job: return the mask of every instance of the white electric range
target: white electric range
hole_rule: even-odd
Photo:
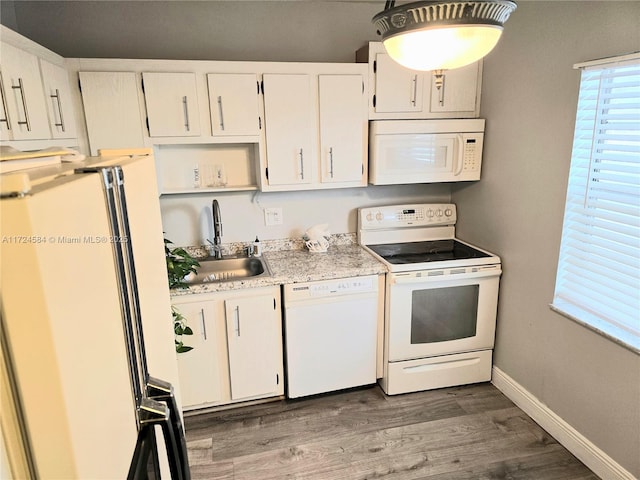
[[[487,381],[491,379],[491,373],[501,261],[496,255],[455,238],[456,208],[455,204],[412,204],[361,208],[358,213],[358,242],[388,267],[386,281],[385,312],[384,367],[381,385],[387,395]]]

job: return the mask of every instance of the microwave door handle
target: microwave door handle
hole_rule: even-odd
[[[462,172],[464,164],[464,139],[462,134],[456,134],[456,140],[458,148],[458,154],[456,157],[456,170],[454,174],[455,176],[459,176]]]

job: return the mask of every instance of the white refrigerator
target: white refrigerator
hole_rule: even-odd
[[[13,465],[14,471],[43,478],[118,479],[157,475],[147,471],[160,469],[162,478],[190,478],[179,409],[178,377],[154,159],[151,154],[91,158],[82,163],[41,168],[0,176],[0,287],[2,331],[2,357],[3,407],[3,454]],[[141,465],[131,467],[134,455]]]

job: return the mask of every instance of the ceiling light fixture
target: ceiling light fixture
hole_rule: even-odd
[[[385,10],[375,16],[372,20],[390,57],[398,63],[410,69],[424,71],[454,69],[470,64],[484,57],[495,47],[502,33],[503,25],[516,8],[516,3],[510,0],[486,0],[462,1],[418,1],[395,7],[395,1],[386,1]]]

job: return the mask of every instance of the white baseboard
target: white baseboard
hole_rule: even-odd
[[[497,388],[582,462],[597,475],[606,480],[638,480],[632,474],[621,466],[589,440],[581,434],[523,387],[500,369],[494,366],[492,370],[492,383]]]

